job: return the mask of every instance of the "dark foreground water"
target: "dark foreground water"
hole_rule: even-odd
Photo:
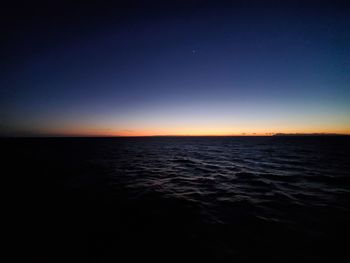
[[[349,258],[350,218],[350,137],[151,137],[147,138],[69,138],[1,139],[2,150],[5,155],[2,178],[12,178],[4,186],[9,193],[5,201],[10,206],[11,224],[7,227],[12,233],[10,242],[17,248],[15,252],[37,262],[128,262],[135,259],[144,260],[148,259],[170,262],[210,260],[214,262],[248,262],[267,259],[274,262],[299,262],[305,260],[312,262],[337,262],[343,257]]]

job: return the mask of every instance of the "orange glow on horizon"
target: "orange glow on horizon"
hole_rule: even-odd
[[[249,130],[247,128],[243,129],[235,128],[237,129],[221,128],[186,128],[160,129],[162,128],[154,129],[135,129],[131,130],[125,129],[95,128],[84,127],[76,128],[71,128],[49,129],[41,130],[40,134],[44,136],[67,136],[106,137],[130,137],[153,136],[271,136],[278,133],[293,134],[337,134],[350,135],[350,129],[320,129],[316,130],[310,129],[277,129],[273,130],[253,128]]]

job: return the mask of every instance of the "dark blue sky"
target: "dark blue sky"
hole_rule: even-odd
[[[175,4],[146,1],[117,2],[112,5],[103,2],[81,5],[64,2],[9,7],[3,20],[6,37],[1,46],[4,59],[1,65],[1,124],[2,134],[8,135],[142,135],[165,134],[227,134],[289,132],[327,132],[350,133],[350,17],[349,6],[341,2],[303,1],[287,1],[282,4],[272,1],[257,4],[251,1],[216,2],[202,1],[177,2]]]

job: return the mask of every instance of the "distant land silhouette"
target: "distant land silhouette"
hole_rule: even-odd
[[[350,135],[346,134],[329,133],[277,133],[272,136],[350,136]]]

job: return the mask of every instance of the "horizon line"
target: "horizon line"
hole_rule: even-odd
[[[28,135],[14,135],[0,136],[0,138],[116,138],[149,137],[281,137],[285,136],[296,137],[307,137],[318,136],[322,137],[333,136],[350,136],[350,134],[340,133],[275,133],[271,134],[231,134],[223,135],[221,134],[217,135],[213,134],[203,135],[81,135],[52,135],[48,134]]]

